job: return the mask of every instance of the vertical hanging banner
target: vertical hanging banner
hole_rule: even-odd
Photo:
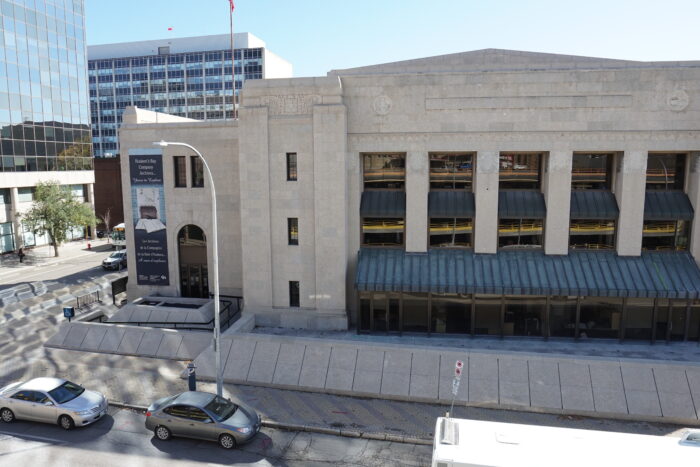
[[[161,149],[136,149],[129,151],[129,158],[131,189],[131,201],[134,230],[134,248],[136,263],[137,285],[170,285],[169,275],[163,175],[163,158]]]

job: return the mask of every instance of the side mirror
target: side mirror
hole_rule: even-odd
[[[52,406],[54,405],[53,402],[49,401],[44,402],[44,405],[47,406]]]
[[[213,422],[213,420],[209,418],[206,419],[202,422],[208,424],[214,423]]]

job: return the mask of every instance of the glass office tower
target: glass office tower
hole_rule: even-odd
[[[1,29],[0,38],[0,253],[43,242],[30,232],[25,232],[15,213],[22,211],[32,204],[34,186],[41,181],[56,180],[70,186],[77,197],[87,200],[94,181],[88,107],[84,4],[84,0],[0,0]],[[26,172],[20,178],[15,172]]]
[[[96,157],[111,157],[119,154],[117,133],[125,107],[132,106],[199,120],[234,118],[233,87],[237,96],[245,80],[252,79],[292,77],[292,67],[288,62],[267,50],[264,42],[250,33],[237,33],[235,37],[234,71],[232,67],[232,58],[229,34],[99,45],[88,47],[89,90],[93,144]]]

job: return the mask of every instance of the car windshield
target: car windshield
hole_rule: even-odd
[[[205,408],[213,417],[217,421],[222,421],[227,419],[232,416],[235,412],[237,410],[238,406],[228,400],[222,398],[218,396],[215,396],[210,403],[205,406]]]
[[[76,398],[82,394],[86,390],[78,385],[68,381],[65,382],[65,383],[58,387],[50,391],[49,390],[49,394],[58,404],[62,404],[70,401]]]
[[[122,255],[122,253],[120,252],[114,252],[108,257],[113,258],[120,258]]]

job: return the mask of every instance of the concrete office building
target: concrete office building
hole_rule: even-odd
[[[231,42],[229,34],[214,35],[98,45],[88,46],[89,90],[94,151],[97,158],[119,155],[117,132],[122,120],[122,114],[127,105],[199,120],[228,119],[234,118],[233,87],[233,71],[231,67]],[[234,35],[235,53],[235,87],[237,95],[246,79],[285,78],[292,76],[292,65],[266,48],[265,42],[249,33],[238,33]]]
[[[356,327],[359,332],[668,340],[697,340],[700,330],[700,226],[694,213],[700,205],[700,62],[638,62],[490,49],[331,72],[326,77],[249,81],[244,88],[238,122],[201,122],[154,114],[131,108],[119,135],[124,154],[147,154],[155,140],[184,141],[200,149],[212,166],[217,189],[222,294],[244,295],[245,311],[259,325],[330,329]],[[170,146],[163,149],[164,203],[167,219],[169,284],[139,284],[136,268],[130,268],[129,296],[208,294],[207,265],[211,263],[211,221],[209,195],[200,162],[186,149]],[[134,228],[131,202],[124,202],[128,232]],[[121,164],[124,186],[130,186],[127,156]],[[133,241],[127,245],[130,265],[137,264]]]
[[[88,118],[87,68],[83,0],[35,0],[30,2],[14,0],[2,0],[0,7],[3,33],[0,40],[0,253],[12,251],[20,247],[47,244],[48,239],[25,229],[17,215],[31,206],[36,183],[54,180],[71,187],[75,197],[92,202],[94,178]],[[82,228],[68,234],[77,238],[84,236]]]

